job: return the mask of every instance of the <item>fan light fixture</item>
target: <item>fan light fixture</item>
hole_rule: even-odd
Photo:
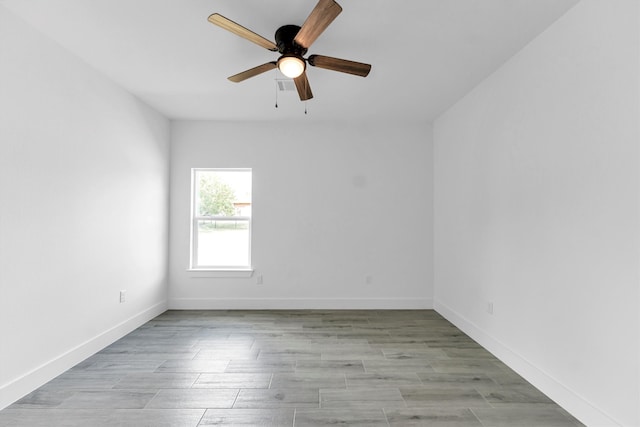
[[[297,78],[304,72],[305,68],[305,64],[304,60],[297,56],[292,55],[288,56],[284,55],[278,60],[277,65],[282,74],[290,78]]]
[[[207,21],[272,52],[277,52],[281,55],[277,61],[273,60],[228,77],[229,81],[238,83],[278,68],[285,77],[293,79],[301,102],[314,98],[305,72],[307,65],[314,67],[365,77],[369,74],[372,65],[353,61],[321,55],[310,55],[305,59],[309,48],[342,11],[342,7],[334,0],[315,0],[318,2],[301,26],[290,24],[279,27],[274,34],[275,43],[268,39],[229,19],[217,13],[210,15]]]

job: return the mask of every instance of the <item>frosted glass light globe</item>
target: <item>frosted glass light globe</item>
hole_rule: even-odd
[[[305,64],[303,60],[295,56],[284,56],[279,59],[277,64],[279,69],[286,77],[293,78],[299,77],[303,73],[305,69]]]

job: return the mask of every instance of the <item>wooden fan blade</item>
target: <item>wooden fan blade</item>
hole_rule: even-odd
[[[276,68],[276,62],[269,62],[250,69],[229,77],[228,76],[228,80],[238,83],[255,76]]]
[[[320,35],[342,11],[341,6],[333,0],[319,0],[319,1],[308,17],[295,37],[294,41],[301,46],[308,49],[311,45]]]
[[[306,73],[307,72],[303,72],[300,76],[294,79],[295,84],[301,101],[310,100],[313,96]]]
[[[371,65],[363,63],[320,55],[311,55],[308,59],[308,63],[313,66],[326,69],[355,75],[365,77],[368,75],[371,69]]]
[[[278,50],[277,46],[271,41],[238,24],[235,22],[217,13],[214,13],[207,18],[209,22],[235,34],[256,44],[269,50],[274,51]]]

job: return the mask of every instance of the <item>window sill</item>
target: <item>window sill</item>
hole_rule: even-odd
[[[251,268],[240,268],[236,269],[186,269],[191,278],[248,278],[252,277],[254,270]]]

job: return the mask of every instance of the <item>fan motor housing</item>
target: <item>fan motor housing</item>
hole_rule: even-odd
[[[307,49],[297,44],[294,39],[301,27],[296,25],[283,25],[275,32],[275,39],[278,50],[283,55],[287,54],[302,57],[307,51]]]

